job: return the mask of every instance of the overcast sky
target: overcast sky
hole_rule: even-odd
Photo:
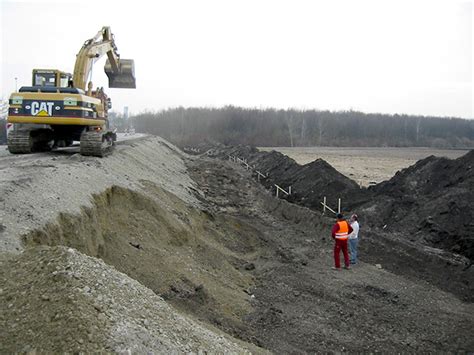
[[[105,25],[111,26],[121,58],[135,60],[137,89],[107,89],[115,109],[121,112],[126,105],[132,113],[178,106],[197,106],[218,107],[226,105],[329,110],[357,110],[365,112],[400,113],[473,118],[473,32],[472,27],[473,5],[471,1],[449,0],[362,0],[166,0],[102,1],[98,0],[66,1],[23,1],[1,0],[1,78],[0,97],[7,98],[15,88],[15,77],[19,86],[31,85],[31,69],[36,68],[55,68],[72,73],[76,55],[84,41],[92,37]],[[94,86],[107,86],[107,78],[103,71],[105,57],[94,66],[93,76]]]

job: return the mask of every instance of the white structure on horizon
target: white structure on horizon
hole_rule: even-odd
[[[8,114],[9,100],[7,99],[2,99],[4,98],[0,99],[0,120],[6,119]]]

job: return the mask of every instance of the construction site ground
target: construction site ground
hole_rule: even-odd
[[[246,353],[383,352],[468,352],[474,350],[473,270],[469,256],[457,253],[447,244],[438,249],[428,242],[409,242],[410,228],[381,228],[381,222],[362,224],[360,262],[350,270],[334,271],[330,230],[335,218],[331,213],[323,215],[310,196],[295,195],[294,200],[276,199],[268,182],[258,182],[252,172],[228,159],[229,148],[217,147],[207,154],[190,156],[159,137],[142,138],[124,142],[107,158],[82,157],[73,149],[23,156],[0,152],[0,244],[0,352],[38,351],[42,352],[121,351],[165,353],[176,352]],[[301,182],[310,178],[331,193],[332,188],[348,189],[354,196],[354,208],[368,216],[379,206],[386,212],[381,192],[349,190],[359,186],[332,172],[328,163],[315,163],[299,175]],[[292,168],[282,156],[267,154],[263,164]],[[326,185],[314,173],[313,166],[338,184]],[[395,195],[394,185],[378,188]],[[248,149],[233,149],[243,155],[252,156]],[[394,196],[390,211],[399,211]]]

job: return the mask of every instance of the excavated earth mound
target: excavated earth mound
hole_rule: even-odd
[[[390,230],[399,232],[403,230],[408,234],[411,241],[417,241],[421,240],[435,247],[461,254],[469,258],[472,264],[474,260],[474,211],[472,207],[474,202],[474,150],[457,159],[453,160],[431,156],[418,162],[412,166],[399,172],[390,180],[377,185],[371,188],[375,196],[379,222],[388,225]]]
[[[324,160],[320,159],[301,166],[290,158],[276,151],[266,152],[259,151],[255,148],[246,146],[230,147],[221,145],[207,151],[209,156],[227,159],[231,156],[245,159],[248,164],[268,177],[261,179],[262,185],[274,191],[274,183],[287,191],[290,186],[292,192],[290,196],[283,195],[284,198],[291,202],[315,209],[322,209],[321,203],[325,196],[328,205],[334,209],[338,207],[338,199],[342,200],[344,208],[352,209],[370,199],[371,194],[365,189],[361,189],[357,183],[340,173]]]

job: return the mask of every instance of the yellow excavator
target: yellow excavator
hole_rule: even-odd
[[[54,69],[33,69],[32,86],[24,86],[10,96],[8,117],[6,121],[13,124],[13,129],[8,135],[8,148],[11,153],[20,154],[50,150],[54,147],[71,145],[75,141],[80,141],[80,154],[103,157],[112,151],[117,134],[109,128],[108,111],[111,107],[111,101],[102,88],[93,89],[91,78],[93,63],[106,54],[107,58],[104,69],[109,81],[109,88],[136,88],[136,81],[134,71],[134,61],[129,59],[121,59],[117,51],[114,38],[109,27],[103,27],[94,37],[86,41],[77,55],[73,75]]]

